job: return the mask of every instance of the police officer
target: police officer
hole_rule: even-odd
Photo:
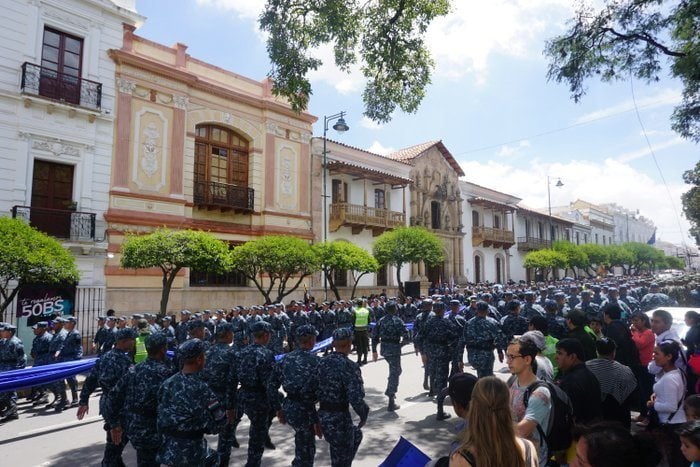
[[[24,368],[26,364],[26,357],[22,341],[15,335],[17,329],[14,325],[7,323],[2,323],[0,330],[0,372],[14,370]],[[6,421],[18,419],[17,406],[17,393],[13,391],[0,393],[0,405],[2,421]]]
[[[112,440],[115,445],[120,445],[125,434],[137,452],[137,466],[142,467],[157,467],[161,465],[155,460],[161,443],[161,438],[157,430],[157,402],[160,385],[173,374],[173,368],[166,360],[167,336],[162,333],[148,335],[145,342],[148,358],[143,362],[130,369],[109,393],[104,406],[103,416],[109,429]]]
[[[81,359],[83,354],[82,339],[80,332],[76,328],[77,318],[73,316],[68,316],[65,320],[64,326],[66,331],[65,339],[62,346],[56,355],[59,362],[73,361]],[[77,407],[79,403],[77,389],[77,380],[75,376],[69,376],[66,381],[71,391],[71,399],[72,397],[71,407]]]
[[[521,315],[527,320],[529,321],[532,317],[537,315],[544,316],[545,312],[544,308],[535,302],[536,297],[534,291],[526,291],[524,294],[525,303],[521,311]]]
[[[78,420],[82,420],[89,410],[89,398],[99,385],[102,389],[99,405],[100,414],[104,413],[107,399],[112,388],[117,384],[121,377],[127,373],[132,365],[132,361],[128,354],[133,350],[137,333],[132,328],[124,328],[117,333],[115,347],[99,359],[86,379],[82,387],[77,415]],[[122,453],[129,437],[124,436],[117,442],[113,440],[109,426],[105,422],[104,427],[106,434],[106,444],[102,464],[106,466],[123,465]]]
[[[269,399],[267,392],[267,384],[275,365],[275,358],[273,352],[266,347],[271,337],[272,328],[266,321],[256,321],[249,327],[254,341],[240,351],[237,368],[237,378],[240,383],[239,400],[239,405],[250,421],[248,455],[247,466],[259,466],[265,447],[275,449],[269,437],[270,415],[275,413],[281,408],[277,399]]]
[[[450,351],[454,343],[459,337],[457,326],[451,321],[444,318],[445,305],[442,301],[433,302],[433,313],[436,315],[427,321],[424,327],[425,339],[425,346],[427,354],[429,367],[431,372],[429,396],[437,395],[443,388],[447,387],[447,382],[449,374],[449,368],[453,353]]]
[[[357,301],[358,306],[354,311],[354,326],[355,346],[357,353],[357,362],[359,365],[363,365],[367,363],[367,359],[369,348],[369,321],[370,313],[367,307],[367,299],[361,299]]]
[[[318,366],[319,380],[319,419],[323,435],[330,446],[331,467],[343,467],[351,465],[362,439],[362,433],[361,428],[365,425],[369,412],[369,408],[364,400],[365,394],[363,382],[359,366],[348,358],[352,348],[353,335],[351,329],[344,327],[335,330],[333,336],[334,352],[323,358]],[[361,419],[359,424],[354,426],[349,410],[350,404]]]
[[[99,356],[102,352],[102,347],[107,334],[110,332],[106,326],[106,316],[99,316],[95,318],[97,321],[97,330],[93,338],[92,347],[92,351],[96,353]]]
[[[208,447],[204,433],[218,433],[226,419],[226,415],[215,395],[200,376],[205,364],[205,352],[207,348],[199,338],[193,338],[178,346],[178,354],[183,367],[180,371],[163,382],[158,396],[157,421],[158,432],[162,435],[162,443],[156,459],[159,463],[171,466],[214,466],[218,464],[218,457],[215,451]]]
[[[53,320],[54,331],[49,347],[50,351],[51,363],[58,363],[59,361],[58,355],[61,348],[62,348],[67,332],[63,327],[65,322],[64,318],[58,317]],[[65,380],[60,379],[50,386],[55,398],[51,405],[57,413],[66,409],[67,402]]]
[[[460,351],[466,346],[468,354],[468,360],[475,369],[479,378],[493,375],[494,355],[494,349],[497,350],[499,361],[503,362],[504,356],[503,349],[506,349],[508,343],[497,321],[489,316],[489,307],[487,303],[480,301],[476,305],[477,315],[466,323],[460,345]]]
[[[415,319],[413,328],[414,334],[414,349],[416,355],[420,354],[424,370],[423,388],[426,390],[430,389],[429,383],[430,371],[428,359],[425,347],[425,325],[429,319],[434,316],[432,309],[433,303],[431,299],[422,300],[421,306],[421,310]]]
[[[206,352],[206,362],[201,375],[223,407],[227,415],[227,422],[219,433],[219,438],[217,449],[220,465],[227,466],[229,462],[232,447],[239,447],[235,434],[235,416],[238,385],[236,371],[237,356],[231,345],[233,338],[233,330],[231,324],[224,321],[216,326],[215,335],[215,343]]]
[[[514,336],[523,334],[528,331],[528,320],[523,317],[520,313],[521,305],[519,301],[515,300],[508,301],[504,308],[507,314],[501,321],[501,328],[503,333],[506,337],[507,342],[510,342]]]
[[[47,332],[48,328],[48,321],[41,321],[36,323],[32,326],[33,332],[35,336],[33,340],[30,354],[33,360],[33,366],[35,367],[49,364],[51,360],[50,344],[51,340],[51,334]],[[33,387],[34,394],[33,401],[33,406],[44,405],[48,403],[47,386]]]
[[[275,367],[267,386],[268,397],[272,400],[277,398],[277,404],[281,404],[282,409],[276,413],[281,424],[287,423],[295,430],[295,456],[291,466],[298,467],[313,466],[316,449],[314,435],[321,437],[321,431],[316,408],[319,381],[318,366],[321,358],[311,352],[314,347],[318,333],[313,325],[303,325],[295,329],[297,344],[295,350],[285,355]],[[287,395],[282,403],[278,390],[281,385]]]
[[[111,350],[114,345],[116,341],[115,337],[118,329],[116,325],[118,320],[113,316],[106,317],[105,332],[103,335],[101,342],[101,346],[98,351],[98,355],[102,355]]]
[[[242,307],[239,306],[231,308],[232,316],[230,322],[233,335],[233,345],[235,350],[239,351],[248,343],[247,336],[248,332],[246,319],[242,314]]]
[[[182,344],[187,340],[187,336],[188,332],[187,325],[191,318],[191,312],[185,309],[180,312],[180,320],[175,331],[175,336],[178,344]]]
[[[398,389],[399,381],[399,377],[402,373],[401,362],[401,352],[402,340],[405,336],[406,332],[405,324],[397,315],[397,304],[393,301],[388,301],[385,306],[386,316],[381,319],[374,328],[372,344],[372,359],[376,362],[378,358],[377,347],[381,342],[381,354],[385,359],[389,366],[388,382],[385,394],[389,399],[387,411],[395,411],[400,408],[395,402],[395,396]]]

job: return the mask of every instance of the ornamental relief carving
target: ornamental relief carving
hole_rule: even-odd
[[[168,134],[168,120],[161,112],[153,109],[145,108],[135,115],[134,128],[136,136],[134,140],[132,170],[132,181],[140,189],[150,191],[160,191],[166,184],[166,138]]]
[[[56,141],[53,142],[47,141],[36,140],[32,142],[32,148],[34,149],[46,151],[51,153],[56,157],[64,155],[69,156],[74,156],[76,157],[80,155],[79,149],[73,146]]]
[[[120,93],[132,94],[136,88],[136,84],[133,82],[123,78],[119,76],[116,80],[117,88]]]
[[[147,176],[151,177],[158,171],[158,147],[157,145],[160,134],[155,123],[151,122],[146,127],[143,132],[144,137],[144,141],[142,145],[143,151],[140,160],[140,167]]]

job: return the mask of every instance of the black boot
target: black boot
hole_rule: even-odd
[[[436,419],[440,421],[445,420],[451,417],[451,415],[450,414],[443,411],[438,411],[437,416],[436,414]]]
[[[395,403],[395,396],[389,396],[389,403],[387,409],[387,411],[392,412],[397,410],[401,407]]]

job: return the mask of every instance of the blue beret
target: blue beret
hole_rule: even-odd
[[[215,335],[217,336],[221,336],[228,332],[232,332],[233,330],[233,326],[228,322],[224,321],[216,325]]]
[[[195,320],[191,320],[187,322],[187,327],[188,331],[191,330],[199,328],[204,328],[205,326],[204,322],[203,321]]]
[[[154,350],[162,347],[167,345],[167,337],[163,332],[159,332],[152,334],[148,335],[145,340],[145,346],[147,350]]]
[[[206,351],[204,342],[199,339],[195,338],[186,341],[178,347],[177,356],[184,360],[188,360],[196,357],[200,355]]]
[[[352,329],[347,327],[342,327],[344,328],[338,328],[334,331],[332,336],[334,341],[352,339],[353,337],[353,333]]]
[[[297,338],[300,338],[306,336],[315,335],[313,336],[318,336],[318,332],[314,326],[309,324],[310,325],[303,325],[297,328],[295,332]]]
[[[262,321],[255,321],[250,327],[251,334],[252,333],[256,333],[264,331],[265,332],[271,332],[271,326],[268,322]]]
[[[128,339],[135,339],[137,336],[136,332],[131,328],[125,328],[118,330],[115,334],[115,339],[117,340]]]

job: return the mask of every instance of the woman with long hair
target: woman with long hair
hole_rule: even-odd
[[[463,467],[538,467],[537,451],[531,442],[516,436],[510,405],[510,392],[506,383],[495,377],[491,376],[480,378],[474,387],[468,413],[468,428],[465,432],[461,443],[455,452],[450,457],[450,466]]]
[[[638,426],[646,427],[649,422],[647,416],[648,410],[646,403],[649,399],[653,390],[654,376],[647,370],[647,366],[651,360],[655,344],[655,336],[651,329],[649,317],[644,312],[636,312],[631,318],[631,325],[630,329],[633,340],[637,348],[641,365],[632,367],[632,369],[637,379],[640,405],[634,408],[639,409],[639,416],[634,420]]]

